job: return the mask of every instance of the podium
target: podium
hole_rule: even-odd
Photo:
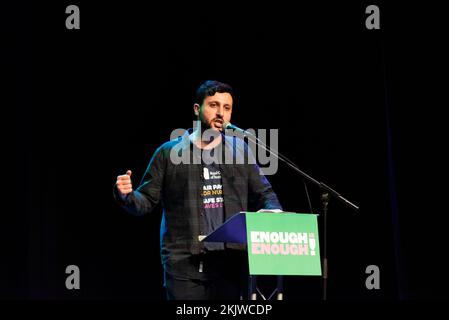
[[[229,219],[214,231],[201,240],[205,242],[217,242],[247,244],[249,271],[249,299],[255,300],[257,295],[256,276],[261,275],[277,275],[277,287],[270,298],[277,292],[277,300],[283,300],[283,275],[293,275],[322,276],[317,221],[317,214],[309,214],[286,212],[277,213],[265,212],[240,212]]]

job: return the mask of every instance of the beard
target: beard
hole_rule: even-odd
[[[223,129],[224,120],[221,118],[214,118],[209,121],[200,116],[199,118],[201,125],[201,129],[202,131],[210,129],[221,132]]]

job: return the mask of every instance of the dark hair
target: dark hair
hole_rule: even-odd
[[[195,103],[201,105],[206,97],[215,95],[216,92],[223,93],[229,93],[232,97],[234,102],[235,99],[233,90],[231,86],[225,83],[224,83],[217,81],[211,80],[207,80],[198,88],[196,92]]]

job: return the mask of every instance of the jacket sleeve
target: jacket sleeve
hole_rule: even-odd
[[[150,161],[139,187],[127,195],[126,199],[122,200],[115,185],[114,188],[114,196],[118,204],[128,212],[134,215],[140,216],[151,212],[160,200],[163,180],[165,169],[165,164],[162,147],[159,147],[153,155]]]
[[[276,194],[273,190],[271,185],[265,176],[261,174],[260,169],[250,149],[246,143],[245,145],[248,156],[248,174],[249,196],[250,200],[254,205],[256,210],[265,209],[282,209]]]

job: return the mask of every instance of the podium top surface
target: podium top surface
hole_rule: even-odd
[[[236,243],[247,244],[246,214],[247,213],[254,213],[252,212],[247,212],[243,211],[236,214],[230,218],[218,228],[214,231],[201,240],[205,242],[223,242]],[[268,212],[259,212],[257,213],[272,214],[277,214],[275,215],[283,214],[299,214],[301,213],[289,212],[275,212],[275,213],[267,211]],[[315,215],[317,214],[307,213],[307,215]]]

